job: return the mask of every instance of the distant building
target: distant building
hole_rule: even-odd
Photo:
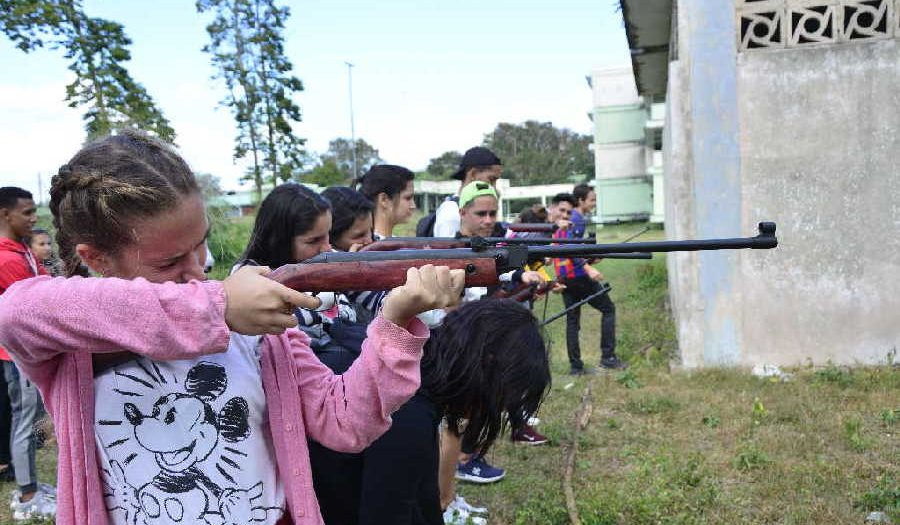
[[[735,237],[754,234],[758,220],[776,220],[781,245],[776,250],[681,253],[668,255],[669,285],[683,365],[687,366],[826,363],[863,364],[885,362],[900,345],[897,305],[900,294],[900,31],[900,0],[620,0],[639,96],[667,102],[663,142],[666,232],[669,238]]]
[[[651,96],[640,96],[637,90],[631,67],[594,70],[588,80],[593,93],[593,110],[591,116],[594,126],[595,186],[598,202],[594,221],[602,223],[640,220],[663,221],[664,201],[662,155],[662,129],[665,104]]]

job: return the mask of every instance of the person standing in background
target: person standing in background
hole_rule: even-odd
[[[34,426],[41,409],[41,398],[35,385],[21,374],[18,368],[4,349],[0,348],[0,353],[11,409],[11,420],[9,450],[18,488],[13,493],[11,505],[14,521],[26,520],[36,517],[54,517],[56,510],[55,489],[51,486],[38,483],[35,463],[36,449]],[[24,242],[31,235],[37,220],[36,207],[30,192],[16,187],[2,187],[0,191],[0,294],[4,293],[13,283],[48,273]]]

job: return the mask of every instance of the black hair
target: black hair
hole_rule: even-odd
[[[595,191],[590,185],[585,183],[582,183],[575,186],[573,190],[572,194],[578,204],[575,204],[576,207],[582,201],[586,200],[588,196],[591,192]]]
[[[33,200],[32,194],[26,190],[18,187],[2,187],[0,190],[0,208],[11,209],[16,206],[19,199],[29,199]]]
[[[570,203],[573,207],[578,206],[574,196],[570,193],[559,193],[552,197],[551,202],[552,205],[556,205],[560,202],[564,201]]]
[[[312,190],[300,184],[294,183],[287,183],[277,187],[264,199],[259,208],[247,248],[241,259],[274,268],[296,262],[292,260],[293,238],[308,232],[322,214],[330,210],[329,202]]]
[[[361,193],[373,202],[377,202],[377,196],[381,193],[385,193],[389,199],[393,199],[405,189],[408,183],[414,179],[415,174],[405,167],[394,165],[380,164],[372,166],[358,181],[359,189]]]
[[[321,195],[330,202],[332,209],[332,226],[330,232],[330,239],[335,240],[352,227],[353,223],[359,218],[373,213],[374,205],[365,195],[349,187],[343,186],[328,187]]]
[[[547,352],[535,318],[530,311],[521,304],[509,299],[486,299],[467,303],[448,314],[443,324],[427,342],[422,361],[422,385],[448,423],[449,431],[461,435],[463,450],[487,450],[505,427],[506,413],[514,426],[519,426],[538,410],[551,381]],[[460,427],[467,421],[461,433]]]
[[[520,213],[518,218],[518,222],[523,223],[542,223],[547,221],[546,212],[542,215],[537,212],[532,208],[528,208]]]
[[[39,235],[46,235],[52,239],[52,236],[48,230],[41,228],[33,228],[31,232],[28,237],[24,239],[25,243],[29,244],[32,242],[33,238]]]

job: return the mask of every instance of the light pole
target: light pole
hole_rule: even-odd
[[[350,107],[351,139],[353,159],[353,177],[354,181],[359,177],[357,159],[357,146],[355,138],[355,129],[353,107],[352,71],[353,64],[348,61],[344,61],[348,68],[349,97]]]

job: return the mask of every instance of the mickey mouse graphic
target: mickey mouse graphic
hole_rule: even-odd
[[[113,497],[118,507],[124,511],[129,525],[236,525],[265,521],[269,509],[254,504],[263,494],[263,481],[246,488],[219,486],[197,466],[207,459],[222,441],[228,444],[240,442],[250,437],[249,410],[246,400],[238,396],[229,399],[217,414],[210,404],[226,392],[227,378],[225,368],[217,363],[200,362],[189,370],[183,384],[185,393],[168,393],[158,398],[149,414],[143,414],[135,404],[124,404],[124,414],[139,445],[152,454],[160,470],[150,482],[136,489],[128,482],[122,464],[111,460],[111,472],[105,472],[104,481],[107,496]],[[217,465],[224,478],[234,481],[221,467]]]

